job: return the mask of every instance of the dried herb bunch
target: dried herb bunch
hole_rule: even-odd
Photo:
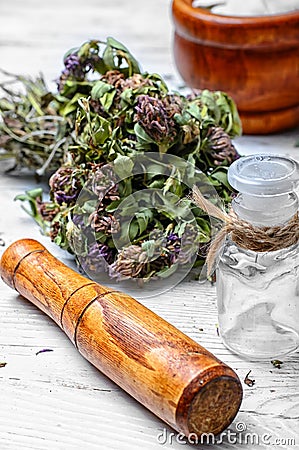
[[[56,171],[50,178],[50,199],[43,202],[41,190],[31,191],[17,198],[30,202],[29,212],[57,245],[75,254],[85,270],[98,272],[105,269],[115,279],[134,278],[145,280],[167,276],[181,265],[194,263],[201,264],[211,235],[209,218],[187,197],[199,171],[204,174],[224,202],[229,202],[232,196],[226,177],[228,165],[239,156],[230,139],[241,133],[240,121],[234,102],[223,92],[200,91],[189,96],[170,91],[162,77],[157,74],[141,73],[138,62],[123,45],[109,37],[106,42],[91,41],[68,53],[64,59],[65,67],[57,82],[58,92],[40,95],[37,109],[30,105],[29,111],[20,118],[18,125],[22,131],[27,127],[28,115],[42,118],[34,124],[42,124],[51,113],[42,108],[51,108],[52,116],[59,118],[55,123],[55,139],[53,133],[43,156],[42,167],[46,166],[50,154],[52,166],[56,162]],[[8,154],[20,144],[7,120],[17,118],[16,112],[23,108],[24,98],[19,96],[16,101],[11,96],[10,107],[2,108],[2,145]],[[30,141],[25,148],[32,168],[36,155],[42,152]],[[18,165],[24,160],[19,156],[24,149],[21,144],[14,154]],[[39,129],[37,142],[46,138]],[[147,164],[142,163],[138,156],[147,157]],[[47,107],[42,101],[47,98]]]
[[[106,42],[96,41],[90,41],[84,44],[78,49],[70,50],[64,57],[65,68],[57,81],[57,92],[50,92],[42,75],[34,79],[20,75],[15,75],[2,71],[7,77],[7,81],[0,83],[0,92],[4,93],[0,101],[0,161],[4,159],[12,159],[13,163],[9,170],[20,169],[27,169],[35,171],[40,176],[54,172],[67,158],[67,149],[71,141],[79,98],[89,96],[94,83],[89,75],[102,75],[111,70],[118,70],[127,76],[139,71],[138,63],[123,45],[109,37]]]
[[[12,159],[10,170],[25,168],[36,171],[41,177],[45,173],[57,169],[63,160],[63,156],[66,151],[71,124],[68,119],[59,113],[59,104],[49,91],[42,76],[34,80],[32,79],[5,73],[9,80],[0,85],[0,89],[5,95],[0,101],[0,161],[4,159]]]

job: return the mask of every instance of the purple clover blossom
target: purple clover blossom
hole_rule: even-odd
[[[181,246],[180,251],[178,257],[178,262],[181,264],[185,264],[191,262],[194,255],[198,253],[199,243],[199,236],[197,227],[191,224],[186,224],[183,238],[181,242]]]
[[[73,214],[72,219],[72,220],[75,225],[76,226],[82,229],[83,228],[85,224],[84,223],[84,215],[82,214]]]
[[[74,193],[73,195],[69,195],[62,191],[58,191],[54,193],[54,198],[56,203],[60,205],[61,205],[64,203],[66,203],[68,205],[72,204],[75,199],[77,198],[78,194],[79,193]]]
[[[167,237],[167,241],[166,248],[168,249],[169,253],[169,257],[170,263],[171,265],[175,263],[178,259],[181,249],[181,240],[178,235],[179,234],[174,233],[170,233]]]
[[[62,72],[59,79],[57,82],[59,92],[60,92],[64,89],[65,82],[68,78],[80,80],[84,80],[85,74],[85,64],[83,64],[80,60],[79,56],[75,53],[71,53],[65,58],[64,62],[65,68]]]
[[[157,98],[146,95],[139,95],[137,104],[135,108],[136,112],[135,119],[145,131],[151,139],[152,138],[156,143],[171,145],[177,133],[175,128],[175,124],[167,109],[167,108],[163,101]]]
[[[68,55],[65,60],[64,63],[66,70],[68,70],[70,72],[75,72],[75,71],[78,67],[80,65],[80,61],[78,55],[74,53]]]
[[[88,252],[86,256],[82,256],[79,258],[80,264],[82,268],[87,274],[89,273],[98,274],[102,272],[106,272],[112,263],[114,258],[113,250],[106,245],[96,241],[91,244],[89,244],[88,248]]]
[[[180,239],[178,235],[179,234],[174,233],[170,233],[167,237],[167,241],[168,241],[172,243],[176,241],[180,240]]]
[[[69,206],[75,204],[76,200],[80,194],[83,184],[83,179],[84,171],[70,167],[66,167],[62,166],[52,175],[49,181],[49,185],[51,190],[51,195],[54,200],[58,205],[62,205],[64,203]]]
[[[181,238],[175,233],[170,233],[167,237],[167,249],[169,253],[169,259],[171,264],[178,262],[178,263],[183,264],[188,263],[193,259],[194,254],[198,252],[198,231],[194,226],[187,224],[185,230],[183,237]]]
[[[112,263],[114,258],[113,255],[113,251],[109,246],[105,244],[101,244],[97,242],[93,242],[89,247],[88,250],[88,254],[86,258],[87,259],[89,259],[93,261],[99,259],[104,258],[107,263],[110,264]]]

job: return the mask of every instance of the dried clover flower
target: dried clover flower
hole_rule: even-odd
[[[84,81],[87,73],[94,68],[94,64],[93,57],[79,56],[78,51],[74,52],[69,54],[65,57],[64,62],[65,67],[61,74],[59,79],[57,82],[58,91],[62,93],[65,86],[66,81],[70,80]]]
[[[89,166],[89,171],[87,179],[88,185],[91,189],[102,202],[105,198],[105,203],[114,201],[120,199],[118,189],[117,179],[112,166],[109,164],[95,164],[91,163]]]
[[[170,264],[176,263],[181,250],[181,239],[178,235],[177,233],[171,233],[167,236],[167,240],[166,247],[169,253],[169,258]]]
[[[114,234],[118,232],[120,228],[120,225],[118,221],[112,214],[102,215],[100,211],[96,211],[90,215],[89,219],[89,223],[93,231],[97,233],[99,232],[103,232],[104,234],[109,235]]]
[[[179,237],[177,233],[170,233],[167,237],[167,242],[166,247],[169,253],[169,259],[170,265],[176,263],[183,264],[187,263],[191,261],[194,255],[198,250],[198,230],[191,224],[186,224],[184,234],[182,238]]]
[[[208,131],[206,138],[207,142],[206,146],[208,150],[207,150],[212,160],[212,164],[216,166],[224,165],[228,166],[239,157],[239,156],[227,133],[220,127],[211,127]]]
[[[37,198],[36,200],[38,211],[41,216],[46,222],[50,222],[51,223],[59,212],[60,211],[59,207],[51,202],[44,202],[40,199],[42,198]]]
[[[140,276],[143,270],[148,262],[148,257],[147,252],[143,250],[141,246],[137,245],[131,245],[120,250],[115,261],[109,268],[109,275],[113,278],[121,279],[130,278],[136,278]]]
[[[164,153],[173,143],[177,134],[176,124],[172,117],[174,112],[169,110],[163,101],[163,100],[147,95],[140,95],[138,98],[138,102],[135,108],[136,112],[135,116],[135,120],[144,130],[151,139],[159,145],[159,149]]]
[[[84,184],[84,180],[85,170],[81,170],[76,168],[70,167],[61,167],[52,175],[49,181],[49,185],[51,189],[51,194],[55,202],[59,205],[65,204],[70,205],[75,204],[79,194]]]
[[[86,256],[80,258],[80,263],[83,269],[87,271],[90,271],[99,273],[106,270],[107,264],[111,264],[114,259],[114,251],[108,245],[99,243],[98,242],[94,242],[88,246],[88,250]]]

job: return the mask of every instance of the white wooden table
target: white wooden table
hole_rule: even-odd
[[[40,311],[1,282],[0,287],[0,363],[6,363],[0,370],[0,450],[39,449],[63,450],[134,449],[177,449],[190,447],[188,442],[179,440],[166,425],[140,405],[83,359],[58,327]],[[0,0],[0,67],[12,72],[35,75],[41,70],[51,85],[62,67],[62,56],[66,50],[90,38],[103,38],[110,35],[122,41],[142,63],[144,70],[154,71],[166,76],[174,83],[179,82],[171,53],[172,31],[169,0],[131,0],[127,2],[112,0],[54,0],[43,2],[36,0]],[[255,363],[242,360],[225,349],[217,333],[216,289],[208,283],[201,285],[194,281],[185,281],[160,296],[140,300],[145,304],[205,347],[236,370],[242,382],[250,369],[255,383],[251,388],[244,383],[244,399],[240,412],[231,427],[230,441],[226,436],[222,445],[218,442],[208,448],[239,449],[281,448],[291,450],[299,447],[299,353],[285,359],[280,369],[274,367],[270,362]],[[37,227],[12,198],[35,185],[31,178],[2,175],[0,177],[0,236],[7,246],[16,239],[27,237],[38,239],[55,255],[71,265],[73,261],[39,232]],[[299,138],[299,129],[276,136],[243,137],[236,140],[237,149],[244,154],[269,151],[287,154],[299,160],[299,149],[293,146]],[[47,348],[54,351],[36,354],[39,350]],[[0,246],[0,256],[5,248]]]

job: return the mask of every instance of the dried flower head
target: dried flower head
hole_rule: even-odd
[[[111,214],[102,214],[101,211],[95,211],[90,215],[89,219],[89,223],[92,229],[95,233],[102,232],[107,235],[115,234],[119,231],[120,227],[119,221]]]
[[[80,57],[78,51],[74,51],[66,56],[64,60],[64,65],[65,67],[61,74],[59,79],[57,82],[58,91],[62,93],[65,86],[66,81],[74,81],[81,82],[85,80],[86,75],[90,70],[94,69],[94,65],[97,59],[92,57],[92,55],[82,55]]]
[[[199,240],[199,235],[198,230],[195,226],[188,222],[185,227],[184,234],[181,243],[181,247],[180,252],[178,256],[178,262],[181,264],[191,263],[192,259],[198,250]]]
[[[116,175],[111,164],[95,164],[91,163],[88,167],[89,167],[89,171],[88,175],[87,180],[88,185],[91,189],[96,195],[100,201],[110,202],[112,201],[119,200],[118,186],[117,179]]]
[[[169,105],[165,104],[163,100],[147,95],[140,95],[138,98],[137,104],[135,108],[136,112],[135,117],[135,121],[142,127],[149,137],[161,147],[163,152],[167,151],[167,148],[172,145],[177,134],[176,124],[172,117],[174,112],[169,107]]]
[[[59,234],[61,230],[61,226],[59,222],[59,221],[55,221],[57,220],[51,222],[50,230],[49,234],[51,241],[55,241],[56,238]]]
[[[76,201],[83,186],[84,185],[86,170],[81,168],[76,168],[68,166],[62,166],[50,177],[49,183],[51,190],[51,194],[55,202],[59,205],[65,204],[69,205],[73,205]]]
[[[213,164],[216,166],[228,166],[239,157],[239,156],[228,134],[220,127],[211,127],[208,131],[206,138],[207,138],[207,142],[206,147]]]
[[[40,199],[42,198],[37,198],[36,200],[38,211],[38,212],[45,221],[51,223],[59,212],[60,210],[58,206],[59,205],[54,204],[51,202],[44,202]]]
[[[148,257],[147,252],[143,250],[141,246],[137,245],[131,245],[120,250],[114,263],[110,266],[109,271],[110,276],[113,278],[121,279],[141,277],[144,270],[148,261]]]
[[[80,257],[80,264],[83,270],[87,273],[96,273],[98,274],[106,271],[109,264],[113,263],[114,255],[114,251],[105,244],[102,244],[95,241],[88,246],[88,250],[86,255]]]

